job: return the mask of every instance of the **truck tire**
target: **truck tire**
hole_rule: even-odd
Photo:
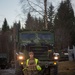
[[[50,69],[50,75],[58,75],[58,66],[57,65],[52,67]]]
[[[22,70],[23,68],[20,64],[19,66],[19,62],[16,62],[15,73],[17,75],[24,75],[23,71]]]

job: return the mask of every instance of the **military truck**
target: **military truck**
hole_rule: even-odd
[[[27,30],[29,31],[23,31],[19,32],[19,43],[18,41],[19,48],[18,52],[22,52],[23,53],[19,53],[18,56],[16,66],[16,75],[21,75],[22,73],[22,64],[23,66],[25,61],[28,57],[28,53],[29,51],[33,51],[35,56],[36,59],[37,57],[40,61],[40,64],[42,68],[42,71],[39,73],[42,75],[57,75],[58,71],[58,65],[57,60],[58,62],[58,57],[57,56],[53,56],[54,48],[54,33],[51,32],[47,30],[37,31],[33,31]]]

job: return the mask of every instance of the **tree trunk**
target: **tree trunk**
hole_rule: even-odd
[[[47,0],[44,0],[44,8],[45,12],[44,10],[44,16],[45,24],[45,28],[48,29],[47,20]]]

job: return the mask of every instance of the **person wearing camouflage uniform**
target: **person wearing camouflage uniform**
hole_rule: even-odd
[[[38,75],[38,71],[36,67],[37,67],[38,63],[38,59],[34,58],[34,53],[33,52],[29,52],[29,56],[30,58],[26,60],[27,73],[27,75]]]

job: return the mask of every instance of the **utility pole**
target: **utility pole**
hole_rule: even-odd
[[[47,0],[44,0],[44,18],[45,24],[45,28],[48,29],[48,24],[47,21],[48,23],[47,16]]]

